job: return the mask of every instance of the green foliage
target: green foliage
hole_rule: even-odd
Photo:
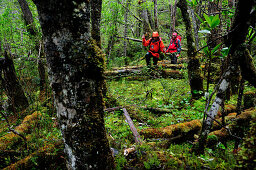
[[[238,155],[238,158],[237,167],[242,168],[248,169],[252,169],[256,167],[256,146],[255,148],[256,139],[255,135],[256,131],[256,114],[254,114],[252,119],[250,122],[250,128],[247,134],[244,139],[241,149],[241,150]]]
[[[144,161],[143,163],[145,167],[145,169],[156,169],[160,167],[160,162],[156,154],[153,152],[154,153],[150,154],[148,160]]]

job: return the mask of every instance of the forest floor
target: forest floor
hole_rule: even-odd
[[[158,69],[149,69],[145,68],[144,73],[148,74],[141,79],[137,79],[133,76],[117,77],[108,79],[107,82],[108,91],[106,101],[106,108],[118,108],[111,111],[105,111],[105,125],[110,145],[114,155],[116,163],[116,169],[235,169],[237,162],[237,154],[234,150],[234,141],[231,139],[224,143],[218,142],[214,146],[205,148],[205,154],[200,155],[196,155],[190,151],[199,134],[193,134],[186,138],[186,136],[174,138],[162,137],[149,137],[143,135],[146,129],[159,129],[174,125],[183,125],[194,120],[202,120],[206,102],[205,96],[198,100],[192,100],[190,92],[189,81],[187,77],[186,70],[180,70],[184,76],[182,79],[164,78],[160,75]],[[64,157],[61,135],[57,127],[56,112],[53,106],[52,98],[43,103],[37,101],[26,111],[26,115],[30,115],[31,117],[20,116],[16,119],[9,119],[11,125],[26,137],[26,143],[16,136],[10,135],[7,124],[4,118],[0,116],[0,169],[5,168],[9,169],[13,168],[30,169],[44,167],[47,163],[49,168],[65,169],[65,155]],[[126,108],[127,112],[131,118],[133,124],[140,135],[140,142],[136,143],[133,133],[123,112],[123,108]],[[225,104],[236,105],[237,95],[233,95]],[[246,84],[245,91],[255,91],[255,89]],[[25,128],[24,124],[19,130],[20,126],[25,123],[24,118],[29,122]],[[209,93],[213,91],[214,85],[211,83]]]

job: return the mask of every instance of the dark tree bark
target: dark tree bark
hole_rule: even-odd
[[[197,151],[199,154],[204,152],[204,148],[206,139],[210,131],[212,124],[213,120],[216,116],[220,106],[225,97],[225,93],[230,83],[233,74],[239,70],[238,66],[239,64],[242,71],[242,76],[250,82],[255,85],[256,84],[255,77],[256,79],[255,72],[255,67],[251,68],[247,70],[247,75],[249,71],[251,77],[245,76],[243,74],[243,68],[250,67],[253,65],[252,61],[241,61],[241,59],[248,59],[246,54],[249,53],[244,44],[248,30],[250,22],[250,18],[252,17],[250,13],[256,5],[254,0],[245,1],[239,0],[238,3],[234,20],[234,22],[232,25],[231,33],[228,35],[228,39],[227,43],[230,47],[229,60],[229,65],[227,71],[223,74],[223,78],[219,86],[214,102],[209,110],[207,118],[205,119],[201,134],[199,141],[199,145]],[[248,66],[242,65],[245,63],[250,65]]]
[[[18,0],[19,3],[23,14],[23,17],[25,21],[25,23],[27,27],[28,32],[32,35],[35,36],[37,33],[34,23],[33,16],[30,10],[27,2],[25,1],[27,0]]]
[[[231,47],[230,50],[230,54],[233,54],[234,60],[239,62],[239,65],[241,69],[242,75],[243,78],[249,82],[255,87],[256,87],[256,69],[249,51],[248,52],[247,46],[246,44],[242,44],[245,42],[248,31],[248,29],[252,21],[251,18],[255,18],[255,10],[253,13],[252,8],[255,4],[256,2],[253,0],[249,0],[248,3],[244,3],[240,1],[238,1],[236,12],[233,24],[231,30],[225,43],[226,45]],[[240,54],[235,54],[238,53]]]
[[[189,59],[188,64],[188,72],[192,97],[196,99],[202,96],[203,94],[204,89],[203,88],[203,78],[201,74],[199,57],[197,57],[195,45],[194,46],[195,42],[193,38],[192,31],[192,25],[189,17],[188,8],[186,0],[179,0],[179,1],[177,4],[177,5],[181,10],[183,18],[186,28],[186,33],[188,50],[187,53]]]
[[[103,85],[105,82],[103,75],[104,67],[104,56],[97,45],[96,41],[91,38],[90,29],[90,13],[91,11],[89,1],[77,0],[72,1],[64,0],[34,0],[39,12],[39,18],[42,28],[44,38],[46,55],[49,73],[50,82],[52,87],[55,98],[55,102],[57,109],[57,114],[61,130],[64,140],[65,148],[65,152],[67,156],[67,165],[69,169],[114,169],[114,161],[109,146],[104,125],[103,97],[102,95]]]
[[[1,79],[1,83],[3,86],[5,90],[8,97],[8,104],[10,105],[8,109],[9,109],[15,113],[16,113],[27,108],[29,105],[27,97],[26,97],[22,87],[19,82],[17,77],[13,61],[10,53],[6,51],[4,53],[5,58],[3,60],[2,58],[1,70],[0,75]],[[2,73],[3,71],[3,76],[2,78]]]
[[[41,47],[40,40],[41,38],[37,30],[36,30],[34,21],[32,13],[29,8],[28,3],[25,1],[27,0],[18,0],[19,3],[22,11],[24,20],[27,26],[27,29],[30,34],[30,38],[34,41],[35,41],[35,50],[36,52],[39,56],[38,67],[38,71],[40,79],[40,99],[43,100],[45,99],[46,79],[45,62],[43,61],[44,55],[44,53]]]

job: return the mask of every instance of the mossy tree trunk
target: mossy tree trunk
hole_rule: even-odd
[[[101,43],[100,28],[101,15],[102,5],[102,0],[94,0],[90,1],[91,3],[91,10],[92,8],[91,15],[91,19],[92,23],[91,30],[91,34],[93,39],[96,40],[98,46],[101,47]]]
[[[192,98],[194,98],[196,99],[202,96],[203,94],[204,89],[203,88],[203,78],[201,74],[199,57],[197,56],[196,51],[195,44],[192,33],[192,25],[189,17],[188,8],[186,0],[179,0],[179,1],[177,4],[177,5],[181,10],[183,18],[186,28],[186,33],[188,50],[187,53],[189,61],[188,62],[188,72],[190,84],[191,94],[192,92]]]
[[[229,59],[230,59],[228,64],[229,64],[227,71],[223,74],[223,77],[222,81],[219,86],[218,89],[215,99],[208,113],[208,115],[204,122],[204,123],[199,141],[199,145],[197,151],[199,154],[204,152],[204,148],[206,139],[210,131],[212,124],[213,120],[216,116],[220,106],[224,99],[226,90],[227,90],[229,85],[231,81],[232,75],[239,69],[238,66],[240,64],[240,68],[245,67],[241,61],[240,60],[240,59],[245,57],[244,53],[246,48],[244,48],[244,44],[248,31],[251,15],[250,13],[255,6],[255,1],[251,0],[249,1],[245,1],[239,0],[238,3],[235,16],[234,22],[232,25],[232,31],[228,36],[228,43],[230,47]],[[250,82],[251,80],[255,80],[254,74],[250,74],[253,78],[246,79]],[[249,65],[253,65],[251,61]],[[256,81],[255,81],[251,83],[256,83]],[[249,71],[253,72],[253,70]]]
[[[4,53],[4,55],[5,59],[2,59],[2,63],[0,66],[3,66],[0,68],[2,72],[0,72],[1,79],[1,83],[8,97],[8,102],[9,106],[8,109],[15,113],[16,113],[27,108],[29,104],[28,101],[27,97],[26,97],[23,89],[18,80],[15,69],[12,57],[11,58],[11,54],[7,48]],[[3,73],[3,77],[2,75]]]
[[[226,45],[231,47],[230,50],[230,54],[236,54],[232,57],[235,59],[233,60],[238,62],[241,70],[242,77],[255,87],[256,87],[256,70],[255,65],[248,49],[247,48],[247,44],[242,44],[245,42],[247,34],[248,34],[248,29],[250,25],[254,25],[256,12],[253,9],[255,8],[256,4],[255,0],[248,0],[248,2],[243,2],[239,1],[237,5],[236,12],[232,27],[227,39],[225,43]]]
[[[39,18],[42,28],[44,38],[49,77],[55,98],[55,102],[57,109],[57,114],[64,141],[65,148],[65,152],[67,156],[67,165],[69,169],[114,169],[114,160],[111,153],[106,135],[106,131],[104,125],[103,97],[102,95],[103,85],[105,81],[103,76],[104,66],[104,56],[97,45],[96,41],[91,39],[90,28],[91,18],[90,16],[91,10],[89,1],[77,0],[72,1],[64,0],[33,0],[38,8]]]

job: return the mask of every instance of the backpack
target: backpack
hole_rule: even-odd
[[[174,42],[174,43],[177,49],[178,47],[177,41],[180,40],[180,45],[181,47],[181,43],[182,37],[179,35],[177,35],[176,40],[178,40]]]

